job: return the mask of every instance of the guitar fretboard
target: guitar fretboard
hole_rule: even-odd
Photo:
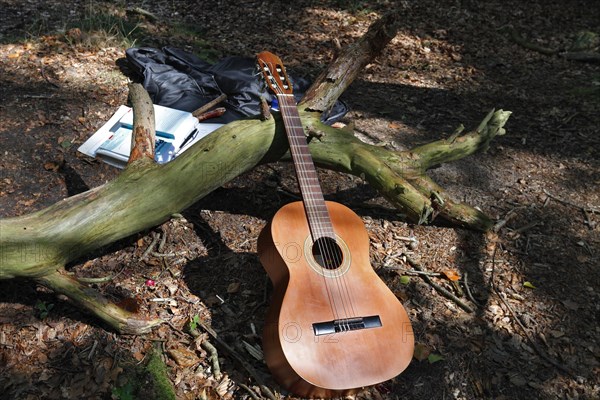
[[[324,199],[316,170],[308,146],[306,137],[293,95],[291,94],[277,94],[280,109],[284,122],[290,149],[305,210],[312,237],[314,241],[322,237],[335,237],[328,210]]]

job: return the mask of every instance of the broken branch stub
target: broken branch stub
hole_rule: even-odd
[[[152,101],[148,93],[140,83],[133,83],[129,85],[129,95],[133,110],[133,129],[131,151],[128,164],[132,164],[140,160],[154,161],[156,135],[155,128],[155,115]]]
[[[332,61],[328,68],[321,73],[306,92],[299,104],[300,108],[313,111],[326,112],[331,108],[341,95],[363,70],[365,66],[381,53],[386,46],[396,35],[399,25],[400,12],[392,11],[381,18],[371,25],[366,33],[355,43],[349,46],[339,57]]]

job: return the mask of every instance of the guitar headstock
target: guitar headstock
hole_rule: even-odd
[[[279,57],[268,51],[263,51],[256,56],[260,71],[263,75],[268,86],[276,94],[292,94],[292,86],[282,62]]]

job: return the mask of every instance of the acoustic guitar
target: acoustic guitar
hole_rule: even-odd
[[[271,53],[263,52],[257,55],[258,65],[268,86],[276,96],[283,121],[303,201],[290,203],[281,208],[261,233],[258,240],[258,255],[273,284],[274,289],[263,333],[263,347],[266,363],[275,379],[289,391],[303,397],[331,397],[349,394],[358,390],[390,379],[401,373],[408,365],[413,355],[414,337],[408,314],[396,297],[374,271],[369,260],[369,238],[361,219],[352,211],[341,204],[324,200],[303,127],[292,92],[292,86],[280,59]]]

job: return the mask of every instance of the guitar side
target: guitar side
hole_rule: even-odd
[[[294,393],[308,397],[331,397],[350,393],[363,387],[373,385],[395,377],[407,367],[413,355],[413,334],[408,315],[395,296],[373,270],[369,263],[369,248],[368,236],[361,219],[347,207],[333,202],[326,202],[336,234],[345,247],[344,264],[331,276],[326,276],[330,271],[318,271],[306,246],[309,231],[302,201],[283,206],[260,235],[258,245],[260,259],[274,285],[274,291],[263,335],[263,347],[267,364],[278,382]],[[333,332],[318,333],[315,327],[323,321],[331,321],[348,313],[351,307],[353,315],[378,317],[381,325],[372,328]]]

